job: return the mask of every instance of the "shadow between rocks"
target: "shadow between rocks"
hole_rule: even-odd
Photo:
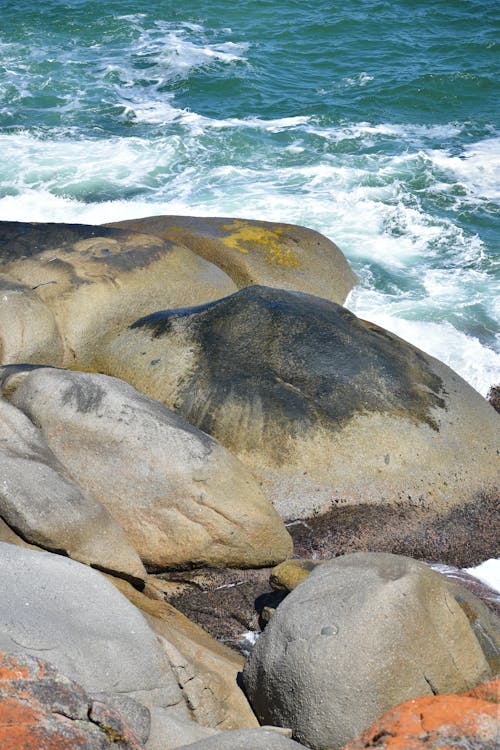
[[[334,508],[328,513],[310,519],[290,522],[286,524],[294,542],[294,557],[322,560],[358,551],[387,552],[408,556],[431,563],[439,563],[437,569],[457,581],[478,596],[491,610],[500,615],[499,597],[494,597],[489,588],[460,569],[473,566],[498,554],[498,498],[489,496],[440,516],[417,508],[366,505]],[[181,571],[164,573],[157,577],[173,585],[165,595],[166,600],[220,641],[246,655],[252,648],[251,634],[260,632],[265,626],[267,609],[277,607],[287,593],[272,591],[269,582],[271,568],[241,570],[235,569]]]

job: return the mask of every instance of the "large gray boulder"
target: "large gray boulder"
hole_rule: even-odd
[[[311,293],[342,304],[357,280],[355,275],[341,250],[326,237],[311,229],[296,225],[256,220],[220,217],[167,216],[163,215],[123,221],[107,225],[113,227],[143,234],[151,234],[163,239],[182,244],[206,260],[220,267],[240,288],[256,284]]]
[[[98,572],[62,556],[25,549],[0,542],[0,563],[2,590],[0,601],[0,651],[7,653],[20,652],[43,657],[57,668],[62,674],[78,683],[89,693],[98,696],[104,693],[106,702],[124,709],[124,696],[141,704],[151,711],[150,733],[154,739],[172,716],[174,722],[185,721],[188,727],[192,724],[188,708],[162,645],[141,614],[117,589]],[[162,750],[156,741],[150,747],[155,750]]]
[[[39,430],[23,413],[5,400],[0,397],[0,518],[30,543],[55,551],[64,553],[77,560],[137,581],[145,579],[146,573],[138,555],[113,517],[102,505],[75,483],[65,468],[53,454]]]
[[[158,237],[105,227],[75,224],[0,222],[0,269],[17,288],[17,295],[10,292],[0,307],[0,344],[2,348],[2,364],[22,363],[26,361],[91,369],[95,347],[102,337],[121,329],[142,315],[164,307],[178,307],[212,300],[235,291],[237,287],[223,271],[176,241],[164,240]],[[51,326],[54,320],[57,328],[55,338]],[[13,326],[11,322],[16,315],[20,323]],[[20,290],[25,290],[23,299],[18,298]],[[18,334],[21,327],[25,334],[23,338]]]
[[[221,445],[158,402],[146,397],[118,379],[96,374],[71,372],[57,369],[14,366],[0,369],[0,386],[4,394],[38,426],[53,452],[84,491],[105,506],[124,531],[129,541],[149,568],[162,569],[186,564],[247,567],[262,566],[281,561],[292,552],[291,540],[281,518],[263,494],[249,471]]]
[[[317,750],[339,748],[366,728],[389,708],[417,696],[468,690],[491,676],[491,670],[467,617],[451,593],[444,578],[424,564],[408,558],[378,553],[356,553],[334,559],[317,567],[287,597],[277,609],[248,659],[243,672],[243,680],[250,700],[260,722],[292,727],[294,738]]]
[[[262,287],[248,287],[222,300],[184,310],[164,310],[139,320],[105,346],[97,358],[100,370],[120,377],[182,414],[186,419],[219,440],[252,469],[284,519],[306,518],[342,505],[400,505],[442,512],[476,502],[479,496],[492,500],[498,488],[500,418],[484,399],[448,367],[385,330],[361,320],[338,304],[306,294]]]
[[[61,556],[0,543],[0,565],[2,580],[2,595],[0,599],[0,649],[7,653],[20,650],[38,657],[41,653],[65,675],[79,683],[88,692],[125,694],[148,706],[169,706],[183,703],[182,695],[160,643],[140,612],[108,581],[99,573],[86,566]]]

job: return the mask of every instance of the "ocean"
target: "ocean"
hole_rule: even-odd
[[[345,304],[358,315],[382,325],[450,365],[483,394],[500,379],[499,289],[500,77],[500,6],[493,0],[357,0],[356,4],[317,0],[309,6],[297,0],[187,0],[183,2],[115,0],[0,0],[0,220],[100,223],[157,214],[223,215],[303,224],[324,233],[342,248],[361,280]]]

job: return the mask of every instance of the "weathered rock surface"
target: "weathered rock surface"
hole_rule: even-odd
[[[477,564],[498,554],[498,500],[495,492],[446,509],[439,506],[433,508],[431,501],[427,506],[405,505],[399,500],[397,505],[382,504],[337,505],[331,510],[303,521],[288,523],[288,529],[293,539],[295,552],[301,556],[313,558],[328,558],[357,551],[374,551],[387,552],[464,567]]]
[[[142,611],[153,630],[163,639],[171,663],[188,702],[194,719],[201,725],[222,730],[258,727],[258,722],[239,684],[239,676],[244,664],[244,659],[234,651],[216,640],[165,601],[160,581],[153,577],[149,577],[143,594],[121,579],[111,579],[130,601]]]
[[[364,750],[369,747],[376,747],[382,750],[427,750],[431,748],[445,750],[497,750],[500,733],[499,715],[500,680],[497,678],[478,689],[465,694],[426,696],[408,701],[386,713],[358,738],[345,746],[343,750]]]
[[[235,730],[218,734],[210,738],[191,744],[184,746],[186,750],[298,750],[304,746],[281,735],[276,731],[264,728],[252,729]]]
[[[292,727],[294,738],[315,749],[337,748],[351,740],[391,707],[416,696],[468,690],[492,675],[484,654],[464,612],[451,594],[442,576],[422,563],[396,555],[355,553],[327,562],[319,566],[289,594],[273,615],[246,663],[243,677],[248,696],[260,722]]]
[[[500,617],[495,613],[499,610],[487,598],[488,590],[481,586],[463,571],[444,566],[430,566],[444,574],[441,580],[467,617],[470,625],[479,643],[490,668],[492,674],[500,673]],[[300,559],[288,559],[271,570],[270,577],[270,584],[275,590],[288,592],[293,590],[319,566],[330,563],[330,560],[312,560]],[[477,595],[468,587],[470,581],[479,590]],[[486,596],[485,600],[481,600],[481,595]],[[439,568],[446,568],[441,572]]]
[[[255,634],[261,630],[267,608],[275,608],[284,597],[285,592],[270,591],[269,578],[271,568],[249,569],[204,569],[169,571],[161,575],[166,601],[218,640],[246,656],[254,643]]]
[[[280,223],[215,217],[154,216],[108,224],[114,227],[145,234],[151,234],[167,240],[181,244],[222,269],[240,288],[256,284],[302,291],[320,296],[342,304],[357,280],[348,262],[338,247],[324,236],[306,227]]]
[[[110,228],[72,224],[45,224],[10,222],[0,222],[0,270],[16,282],[32,290],[41,303],[32,302],[32,310],[26,306],[19,324],[28,335],[21,343],[16,332],[7,334],[8,344],[4,346],[8,358],[2,358],[2,363],[17,363],[26,361],[26,354],[33,350],[29,361],[91,369],[94,349],[102,337],[120,330],[140,316],[164,307],[180,307],[216,299],[234,291],[237,287],[224,272],[180,244],[149,235],[142,235]],[[49,337],[47,349],[43,349],[40,334],[48,336],[46,328],[53,315],[63,343],[62,363]],[[19,301],[10,293],[6,303],[0,306],[1,326],[4,330],[18,311]],[[49,309],[41,313],[42,303]]]
[[[487,400],[496,411],[500,413],[500,385],[493,385],[489,390],[487,396]]]
[[[150,708],[167,710],[172,707],[189,721],[190,715],[178,684],[159,641],[139,611],[97,571],[61,556],[25,549],[0,542],[0,566],[2,570],[2,595],[0,599],[0,649],[7,653],[18,651],[36,656],[41,654],[66,676],[78,682],[87,692],[125,695]]]
[[[106,509],[89,494],[85,493],[72,479],[64,467],[51,451],[40,432],[23,413],[0,397],[0,518],[29,542],[54,551],[62,552],[79,561],[137,580],[143,580],[146,574],[139,557],[127,539],[123,531]]]
[[[29,655],[23,654],[7,655],[0,652],[0,747],[4,750],[98,750],[139,750],[143,747],[120,713],[105,703],[94,700],[76,683],[62,675],[51,665]]]
[[[262,493],[249,471],[214,439],[193,427],[158,402],[144,396],[124,382],[103,375],[73,372],[50,368],[28,368],[4,367],[0,373],[4,394],[40,428],[52,451],[84,490],[108,509],[146,565],[157,570],[195,563],[216,566],[258,566],[280,561],[291,553],[291,540],[280,517]]]
[[[363,321],[334,303],[302,293],[250,286],[222,300],[186,310],[162,311],[136,321],[102,352],[99,369],[122,378],[181,413],[189,421],[218,439],[252,469],[284,519],[306,517],[345,504],[397,504],[443,512],[476,500],[481,492],[492,502],[497,490],[499,417],[484,399],[449,368],[388,332]]]

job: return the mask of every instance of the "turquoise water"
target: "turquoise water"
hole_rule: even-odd
[[[499,249],[500,139],[497,104],[500,100],[499,5],[492,0],[359,0],[351,5],[317,0],[308,8],[298,0],[228,2],[95,0],[0,0],[0,219],[100,222],[164,213],[240,216],[305,224],[326,234],[342,248],[361,279],[347,303],[356,313],[387,327],[448,363],[484,394],[500,378],[499,293]]]

